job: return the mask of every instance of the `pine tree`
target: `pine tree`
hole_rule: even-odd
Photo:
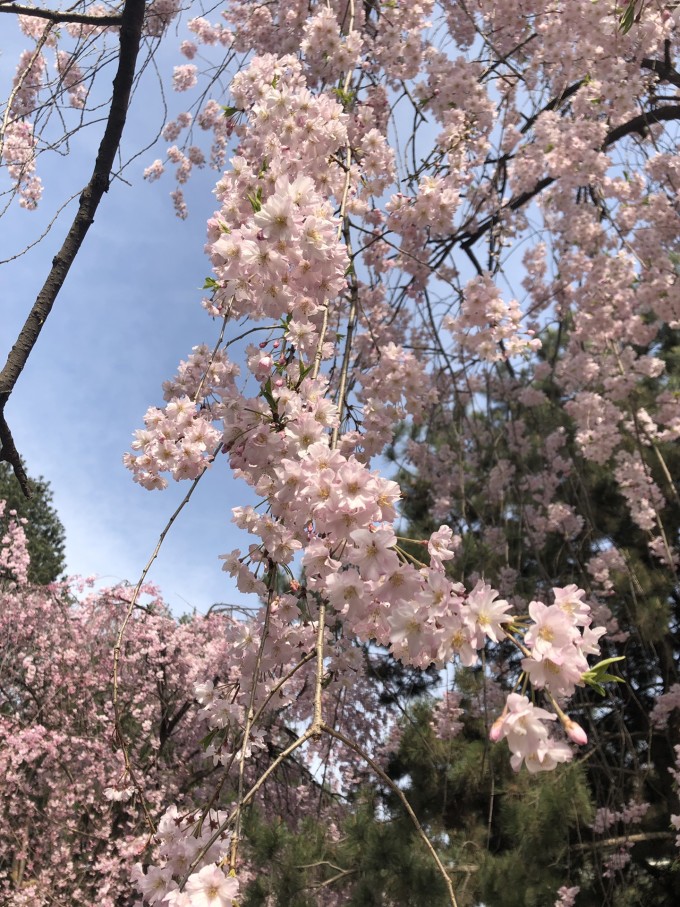
[[[27,499],[20,487],[11,467],[5,461],[0,461],[0,500],[6,500],[5,521],[13,509],[19,517],[26,520],[25,528],[31,560],[29,575],[29,581],[40,586],[54,581],[63,574],[65,567],[64,549],[65,545],[65,530],[52,503],[53,495],[49,482],[42,477],[30,480],[32,495]]]

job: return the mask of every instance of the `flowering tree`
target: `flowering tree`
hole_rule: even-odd
[[[678,492],[669,458],[680,429],[676,360],[678,327],[677,130],[676,10],[667,3],[549,2],[345,0],[259,4],[230,0],[217,21],[192,17],[172,82],[179,92],[203,88],[193,106],[165,125],[168,153],[147,167],[149,180],[175,164],[174,206],[181,217],[186,211],[182,186],[207,157],[198,130],[210,136],[212,162],[222,171],[215,190],[219,208],[209,222],[205,310],[219,326],[218,337],[195,348],[164,387],[165,403],[150,408],[125,460],[139,485],[160,490],[172,479],[197,483],[209,468],[228,468],[259,497],[261,507],[234,507],[233,519],[251,540],[223,557],[225,570],[260,604],[255,618],[221,634],[223,669],[196,678],[208,756],[219,769],[216,786],[189,806],[175,802],[178,787],[166,786],[167,810],[159,823],[160,797],[149,803],[140,774],[139,729],[127,721],[122,684],[142,579],[130,596],[112,651],[113,714],[124,779],[142,805],[154,846],[135,872],[139,898],[150,904],[222,907],[235,901],[253,869],[242,841],[256,801],[292,758],[315,780],[315,805],[330,824],[335,814],[323,798],[346,793],[360,770],[388,786],[419,837],[451,905],[469,872],[457,856],[445,866],[446,840],[432,842],[404,793],[386,774],[362,653],[383,647],[410,669],[472,669],[498,684],[500,701],[479,718],[492,742],[506,741],[514,772],[546,773],[574,759],[574,746],[613,747],[592,733],[631,696],[655,707],[659,722],[675,713],[678,672]],[[0,11],[27,14],[36,48],[21,62],[3,120],[8,175],[24,204],[35,205],[36,114],[46,102],[41,57],[56,22],[71,22],[77,43],[89,28],[120,26],[119,86],[102,150],[67,243],[71,261],[111,172],[142,32],[161,39],[180,11],[172,0],[128,1],[120,9],[54,13],[1,4]],[[0,379],[0,400],[6,401],[66,273],[60,256]],[[630,635],[636,665],[645,665],[644,685],[599,703],[583,689],[601,693]],[[60,91],[81,105],[88,76],[64,48],[56,46]],[[400,488],[380,467],[388,447],[419,499],[411,506],[411,533],[399,509]],[[642,735],[623,725],[622,775],[649,762]],[[663,784],[677,780],[678,728],[668,724]],[[316,879],[318,898],[334,904],[345,870]],[[615,600],[624,582],[635,605],[620,621]],[[612,795],[612,809],[622,816],[628,792],[624,783]],[[580,885],[565,880],[558,902],[573,903]],[[19,462],[4,421],[2,458]],[[664,841],[680,819],[666,806]],[[642,658],[646,645],[664,649],[657,660]],[[239,363],[233,354],[244,337],[249,343]],[[666,851],[651,870],[668,872]]]
[[[3,774],[2,803],[3,829],[0,838],[0,892],[4,903],[29,906],[96,902],[109,907],[137,902],[131,878],[137,871],[139,888],[151,898],[164,884],[162,873],[133,870],[151,843],[148,821],[156,821],[170,795],[180,808],[169,811],[158,829],[167,846],[176,841],[181,830],[200,821],[202,832],[189,837],[172,858],[175,872],[183,872],[198,854],[225,814],[214,807],[199,821],[202,806],[211,799],[216,781],[226,802],[237,794],[221,770],[222,754],[235,740],[233,722],[211,693],[216,684],[236,691],[250,659],[248,640],[260,630],[256,621],[237,620],[226,612],[175,620],[151,585],[139,589],[121,667],[113,690],[113,664],[119,627],[133,596],[132,588],[124,585],[98,592],[91,591],[91,581],[73,580],[40,587],[27,582],[30,562],[23,523],[10,515],[0,551],[2,646],[0,658],[0,762]],[[287,820],[292,827],[304,801],[304,784],[313,778],[304,764],[292,758],[262,789],[259,806],[261,821]],[[267,748],[263,746],[264,730],[252,735],[246,778],[250,784],[265,770],[269,756],[288,742],[297,717],[294,704],[280,696],[266,729]],[[338,725],[365,737],[382,712],[369,686],[359,696],[370,712],[364,721],[350,718]],[[125,751],[114,745],[116,699],[126,740]],[[341,812],[342,805],[328,792],[327,808]],[[299,682],[298,699],[304,700],[304,681]],[[195,696],[207,707],[202,714]]]

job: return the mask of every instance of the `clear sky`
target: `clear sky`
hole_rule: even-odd
[[[214,343],[218,329],[201,307],[201,288],[210,266],[204,252],[205,222],[216,206],[211,191],[218,174],[209,170],[196,174],[187,187],[190,217],[182,223],[174,215],[168,193],[174,187],[170,177],[152,185],[141,180],[144,168],[165,152],[163,141],[145,152],[124,172],[129,185],[118,182],[103,199],[95,221],[5,412],[18,447],[32,475],[43,475],[52,485],[56,507],[67,531],[67,572],[84,575],[97,574],[106,583],[122,580],[136,581],[166,521],[189,486],[173,482],[166,492],[150,492],[135,485],[121,460],[148,406],[162,402],[161,385],[196,343]],[[160,586],[173,611],[205,610],[216,601],[254,604],[238,592],[216,558],[247,541],[231,523],[231,506],[251,502],[242,484],[231,481],[224,461],[205,474],[192,500],[167,539],[149,578]],[[33,240],[53,217],[55,208],[87,182],[102,129],[99,124],[73,136],[69,156],[43,155],[38,161],[46,192],[37,213],[15,208],[0,219],[0,259],[10,258]],[[24,256],[0,267],[0,356],[4,359],[46,276],[52,258],[61,244],[76,207],[72,203],[43,241]],[[132,106],[124,142],[128,156],[151,142],[163,120],[153,73],[149,68]],[[13,17],[3,15],[0,63],[0,95],[7,98],[20,49],[31,45],[15,28]],[[169,81],[179,41],[171,36],[157,63]],[[186,98],[168,98],[179,110]],[[8,186],[2,173],[2,190]]]

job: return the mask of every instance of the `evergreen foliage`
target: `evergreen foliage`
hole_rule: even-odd
[[[0,499],[7,502],[4,519],[6,521],[11,510],[15,510],[19,518],[26,519],[25,529],[28,541],[28,548],[31,560],[29,572],[29,582],[42,585],[53,582],[61,576],[65,569],[64,549],[65,545],[65,530],[52,503],[53,495],[49,482],[42,477],[29,480],[32,493],[31,498],[26,498],[10,466],[5,461],[0,461]],[[0,530],[4,529],[0,522]]]

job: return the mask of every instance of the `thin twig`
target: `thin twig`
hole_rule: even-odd
[[[446,886],[450,902],[453,907],[458,907],[455,894],[451,880],[441,860],[419,821],[404,793],[398,786],[384,771],[360,746],[340,732],[324,724],[321,730],[338,740],[357,754],[390,789],[397,797],[412,821],[419,836],[430,853]]]
[[[272,605],[275,597],[276,589],[276,564],[270,560],[268,566],[268,580],[269,588],[259,647],[254,667],[252,673],[249,701],[239,756],[238,787],[237,800],[237,817],[230,848],[230,870],[235,871],[241,828],[242,811],[240,807],[242,800],[244,788],[246,753],[251,731],[254,724],[254,709],[255,699],[266,640],[268,636]]]
[[[194,480],[184,498],[169,519],[159,537],[158,541],[135,586],[124,618],[119,630],[113,652],[113,687],[112,700],[114,713],[115,733],[122,750],[126,770],[135,789],[139,795],[144,813],[151,832],[155,834],[155,825],[150,815],[141,784],[137,781],[132,766],[126,739],[122,727],[119,698],[119,677],[120,655],[124,637],[139,595],[150,569],[157,557],[168,533],[177,518],[189,501],[207,468]],[[213,460],[223,447],[220,443],[213,454]]]

